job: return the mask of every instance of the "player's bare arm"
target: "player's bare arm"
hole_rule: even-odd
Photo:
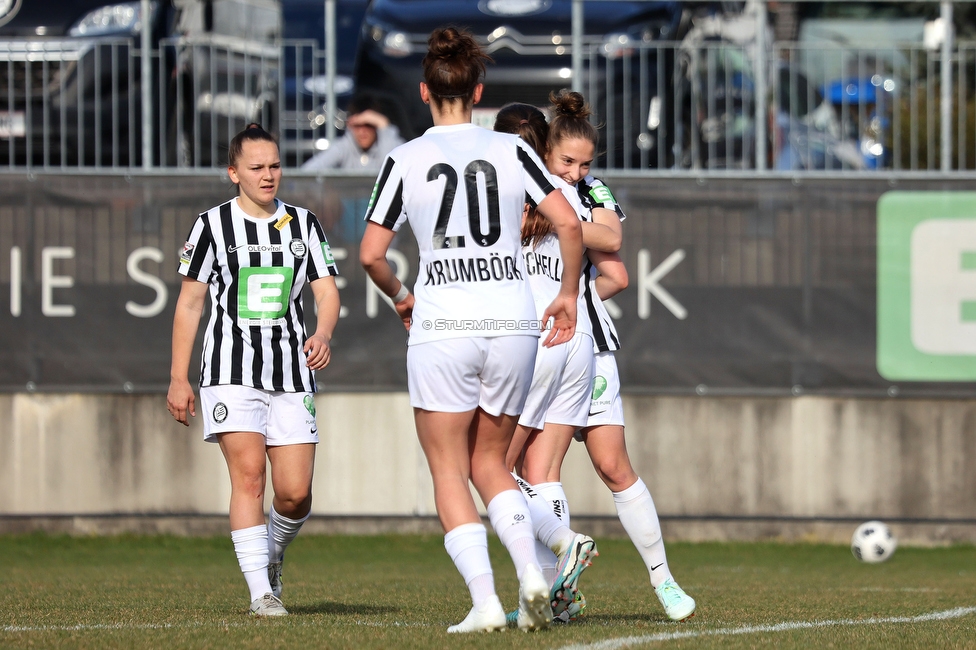
[[[404,323],[406,329],[409,331],[414,301],[413,297],[407,288],[396,276],[386,257],[387,252],[395,235],[393,231],[374,223],[370,222],[366,224],[366,230],[360,244],[360,262],[370,278],[378,288],[394,302],[394,307]]]
[[[189,425],[188,417],[196,417],[194,392],[188,380],[189,366],[197,331],[203,312],[209,285],[190,278],[184,278],[175,310],[172,343],[171,379],[167,397],[167,408],[176,420],[185,426]]]
[[[325,368],[331,360],[331,341],[335,327],[339,317],[340,299],[334,277],[330,276],[315,280],[310,283],[317,309],[317,326],[315,331],[306,341],[303,347],[306,357],[307,366],[312,370],[319,370]]]

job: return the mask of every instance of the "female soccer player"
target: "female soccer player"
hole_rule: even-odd
[[[550,624],[549,587],[539,568],[530,516],[521,492],[505,465],[505,455],[529,387],[540,328],[520,251],[520,222],[526,194],[552,223],[566,262],[565,278],[542,320],[553,324],[544,335],[546,346],[570,341],[575,331],[578,278],[582,250],[578,217],[560,192],[555,191],[543,165],[532,149],[515,136],[485,130],[470,124],[472,106],[480,100],[486,57],[468,32],[449,27],[435,30],[429,37],[420,95],[430,106],[434,126],[422,136],[392,151],[377,179],[360,250],[360,261],[379,289],[390,296],[409,333],[407,360],[408,384],[418,436],[432,474],[437,511],[445,533],[445,547],[469,588],[473,605],[467,617],[448,632],[488,631],[506,627],[505,613],[496,595],[485,530],[467,484],[470,479],[485,504],[492,526],[512,557],[520,583],[518,626],[523,629],[545,628]],[[397,279],[385,257],[391,241],[404,221],[409,221],[420,251],[420,271],[413,296]]]
[[[338,318],[339,296],[334,277],[338,272],[328,243],[316,217],[306,209],[284,204],[276,198],[281,176],[278,146],[271,135],[255,123],[233,137],[229,149],[229,177],[238,187],[238,197],[198,215],[184,246],[179,269],[184,278],[174,317],[171,378],[167,400],[169,413],[185,426],[197,410],[188,375],[191,353],[208,291],[213,305],[205,334],[199,378],[205,440],[218,443],[227,463],[231,481],[230,524],[236,553],[250,592],[250,613],[259,616],[280,616],[288,614],[280,599],[283,553],[309,515],[315,446],[318,441],[314,402],[315,384],[313,372],[328,366],[331,354],[330,341]],[[302,296],[306,283],[311,286],[317,309],[317,326],[311,336],[306,336]],[[267,527],[264,515],[266,457],[270,462],[274,498]]]
[[[580,296],[576,334],[568,344],[551,348],[540,347],[537,352],[530,390],[506,459],[526,497],[539,543],[537,553],[543,573],[552,586],[550,600],[556,622],[570,619],[576,612],[568,612],[580,574],[598,553],[592,538],[573,532],[555,515],[543,491],[544,486],[531,486],[519,475],[521,454],[529,441],[535,447],[557,444],[565,437],[567,447],[575,430],[586,424],[593,374],[593,343],[589,319]],[[550,225],[532,206],[526,206],[522,229],[522,244],[529,281],[540,317],[561,282],[563,261]],[[537,107],[513,102],[503,107],[496,116],[494,131],[517,134],[541,156],[545,156],[548,128],[545,116]],[[576,189],[557,177],[553,179],[554,185],[564,193],[582,221],[583,246],[606,246],[607,226],[589,222],[590,211],[582,207]],[[613,255],[619,268],[624,268],[618,256]],[[559,453],[550,450],[550,456],[557,457]]]
[[[600,275],[590,259],[584,269],[590,279],[582,291],[591,324],[595,357],[593,390],[587,418],[580,434],[596,471],[612,493],[619,518],[646,565],[652,585],[667,615],[674,620],[682,620],[694,614],[696,603],[675,582],[668,567],[658,516],[649,491],[633,469],[626,449],[619,377],[613,351],[619,348],[617,333],[602,301],[622,288],[618,280]],[[574,92],[564,92],[552,98],[552,118],[549,129],[545,159],[549,172],[577,188],[582,204],[592,212],[594,219],[606,219],[615,214],[621,220],[626,218],[606,184],[588,174],[600,136],[589,120],[590,110],[581,94]],[[560,467],[571,440],[571,433],[565,427],[536,435],[525,448],[522,464],[522,477],[560,507],[564,525],[569,526],[569,512],[560,478]]]

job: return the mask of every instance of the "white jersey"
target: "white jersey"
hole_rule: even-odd
[[[595,283],[599,272],[590,261],[586,259],[583,272],[589,280],[580,290],[585,305],[585,309],[590,321],[595,353],[620,350],[619,339],[612,320],[603,303],[598,296]],[[607,186],[601,180],[589,175],[576,184],[581,204],[591,212],[593,208],[604,208],[615,212],[621,221],[627,219]]]
[[[272,391],[295,392],[315,392],[314,374],[307,367],[303,348],[306,338],[301,294],[307,282],[338,273],[327,239],[315,215],[305,209],[277,202],[277,211],[271,218],[261,219],[247,215],[233,199],[201,214],[194,223],[181,255],[179,274],[209,284],[212,303],[211,315],[205,333],[201,361],[200,386],[240,385]]]
[[[536,242],[522,247],[527,272],[535,303],[537,317],[541,319],[545,311],[556,297],[560,289],[563,265],[558,237],[553,233],[548,233]],[[584,295],[587,275],[581,272],[577,310],[577,322],[576,331],[593,336]],[[583,208],[578,195],[577,190],[558,177],[553,177],[553,184],[561,190],[582,221],[587,221],[591,219],[589,210]]]
[[[526,197],[538,205],[554,188],[549,175],[535,153],[518,136],[493,132],[470,124],[431,127],[424,135],[391,151],[377,179],[365,219],[395,231],[407,220],[418,242],[421,264],[414,289],[415,301],[408,344],[412,345],[451,338],[520,335],[539,336],[540,330],[521,252],[520,237],[521,218]]]

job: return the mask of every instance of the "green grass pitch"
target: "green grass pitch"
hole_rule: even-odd
[[[810,544],[674,544],[668,546],[669,563],[679,583],[698,601],[698,613],[686,623],[668,622],[648,584],[646,570],[627,540],[598,540],[600,556],[580,581],[589,604],[583,620],[531,635],[513,629],[497,634],[446,635],[446,627],[462,619],[469,607],[468,593],[444,550],[441,536],[299,536],[286,554],[283,601],[292,615],[273,621],[247,617],[247,592],[229,538],[142,537],[81,538],[31,535],[0,537],[0,647],[11,648],[503,648],[599,649],[634,648],[976,648],[976,548],[900,548],[888,563],[867,566],[856,561],[847,547]],[[510,560],[494,536],[489,539],[499,595],[507,609],[517,605],[517,585]]]

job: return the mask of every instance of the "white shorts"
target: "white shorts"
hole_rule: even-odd
[[[618,369],[615,360],[614,353],[609,351],[595,354],[594,359],[594,367],[593,386],[586,427],[592,427],[602,425],[615,425],[624,426],[624,421]]]
[[[221,385],[200,388],[200,397],[204,428],[204,439],[209,442],[217,442],[217,434],[231,432],[256,432],[265,435],[267,446],[279,446],[319,442],[315,413],[314,395],[307,392],[276,392],[239,385]]]
[[[538,341],[536,336],[512,336],[457,338],[434,341],[408,346],[407,357],[407,375],[411,406],[434,412],[464,412],[480,407],[490,415],[518,415],[522,410],[531,382]]]
[[[535,365],[532,385],[518,424],[531,429],[542,429],[545,423],[586,426],[593,376],[593,341],[588,334],[577,332],[569,342],[549,348],[540,345]]]

